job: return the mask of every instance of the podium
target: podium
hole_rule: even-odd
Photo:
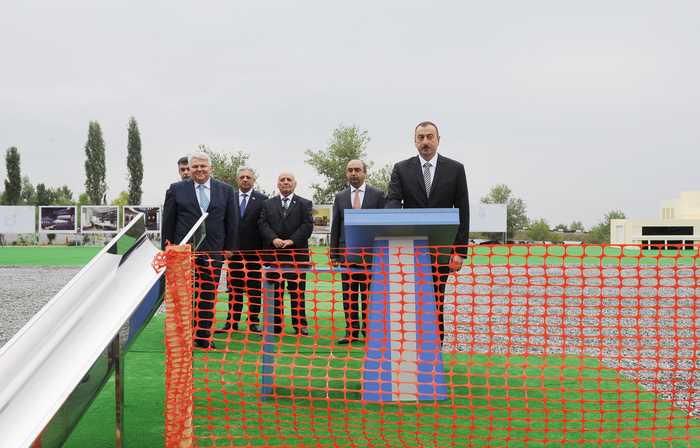
[[[448,263],[450,254],[431,253],[428,246],[452,246],[459,226],[459,211],[455,209],[387,209],[383,210],[345,210],[345,230],[348,262],[360,262],[360,251],[351,248],[374,247],[368,305],[366,355],[362,398],[366,401],[435,401],[448,399],[439,335],[437,286],[433,281],[432,261]]]
[[[364,365],[363,400],[374,402],[444,400],[448,398],[439,336],[438,307],[432,269],[432,260],[447,264],[450,254],[430,253],[429,246],[452,246],[459,226],[459,211],[455,209],[396,209],[358,210],[346,209],[345,213],[346,259],[348,263],[371,265],[366,322],[366,360]],[[266,318],[260,323],[263,333],[261,402],[272,392],[275,350],[273,302],[269,281],[263,276],[263,293]],[[264,273],[283,272],[284,268],[265,268]],[[332,272],[347,271],[347,268],[328,268]]]

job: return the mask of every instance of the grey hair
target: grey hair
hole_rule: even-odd
[[[207,161],[209,166],[211,166],[212,165],[211,158],[208,154],[204,152],[199,151],[193,153],[188,156],[188,164],[191,164],[191,160],[194,158],[205,160]]]
[[[252,167],[245,165],[240,167],[237,170],[237,177],[239,177],[241,172],[241,171],[246,170],[250,171],[252,173],[252,177],[255,179],[257,179],[257,174],[255,170]]]

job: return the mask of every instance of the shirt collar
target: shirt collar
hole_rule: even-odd
[[[288,196],[286,196],[288,199],[289,197],[290,203],[293,198],[294,194],[295,193],[292,193]],[[280,194],[280,199],[285,198],[285,196],[284,196]]]
[[[433,168],[434,166],[435,168],[437,161],[438,154],[436,151],[436,154],[429,160],[424,159],[422,156],[422,155],[419,154],[419,158],[420,158],[422,162],[421,165],[422,166],[427,162],[429,162]]]
[[[205,189],[210,190],[211,190],[211,178],[210,178],[203,184],[205,187]],[[202,185],[200,184],[199,184],[193,180],[194,185],[195,189],[199,189],[199,185]]]
[[[246,197],[252,197],[252,192],[255,190],[252,188],[247,192],[241,192],[239,189],[239,195],[243,195],[244,194],[248,196]]]
[[[366,182],[362,182],[364,183],[358,188],[362,193],[364,193],[366,189]],[[353,191],[353,193],[356,189],[355,187],[351,186],[351,191]]]

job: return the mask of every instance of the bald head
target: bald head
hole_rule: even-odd
[[[294,192],[297,186],[297,182],[293,173],[291,172],[283,172],[279,174],[277,186],[279,191],[282,196],[288,196]]]

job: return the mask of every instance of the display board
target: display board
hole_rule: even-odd
[[[146,228],[147,233],[160,233],[161,229],[161,210],[160,206],[136,206],[128,205],[123,207],[122,211],[124,216],[123,223],[124,227],[126,227],[130,221],[140,213],[145,214]]]
[[[77,206],[40,206],[40,232],[45,233],[77,233],[77,223],[76,218],[77,210]]]
[[[332,212],[332,205],[313,205],[314,228],[313,232],[317,234],[326,234],[330,233],[331,228]]]
[[[85,233],[110,233],[117,232],[119,228],[119,206],[84,206],[80,208],[82,212],[81,219],[81,231]]]
[[[36,207],[32,206],[0,206],[0,233],[5,234],[33,233],[36,232]]]
[[[470,232],[507,232],[507,206],[504,204],[470,204]]]

